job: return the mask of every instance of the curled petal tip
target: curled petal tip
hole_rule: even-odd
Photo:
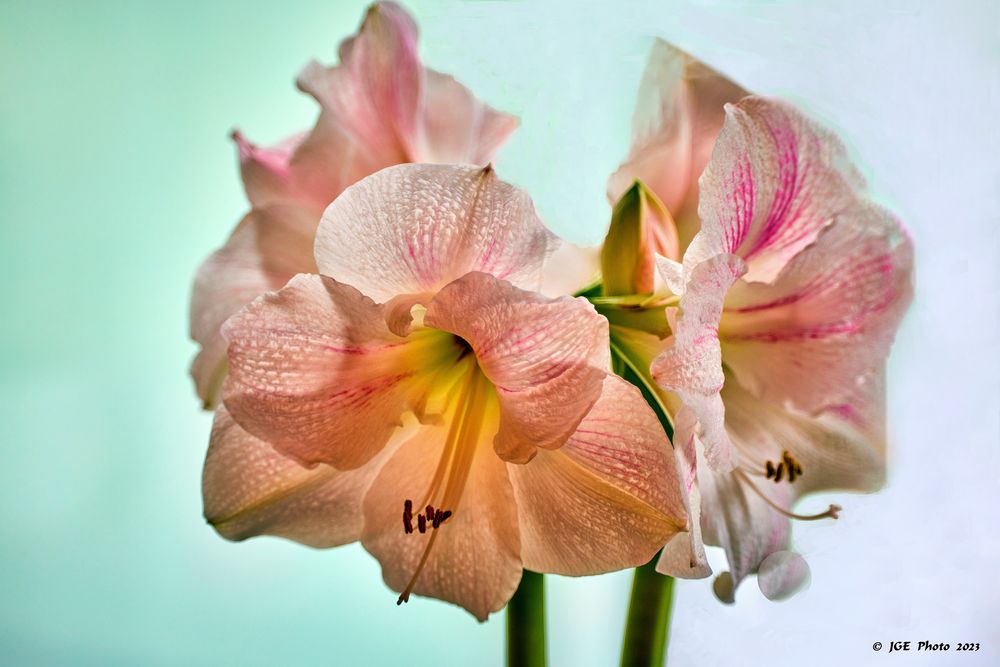
[[[240,159],[244,160],[251,156],[257,147],[246,138],[239,129],[235,128],[230,133],[230,139],[236,143],[238,150]]]

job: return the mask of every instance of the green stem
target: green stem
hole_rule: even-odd
[[[674,581],[672,577],[661,575],[655,571],[655,564],[658,558],[654,557],[649,563],[635,569],[632,589],[623,643],[621,663],[622,667],[662,667],[665,663],[672,604],[673,585]]]
[[[545,667],[546,661],[544,580],[542,574],[525,570],[518,588],[507,606],[507,667]]]

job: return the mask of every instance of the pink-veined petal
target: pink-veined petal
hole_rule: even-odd
[[[601,394],[604,378],[610,366],[607,323],[584,298],[563,297],[554,299],[519,289],[486,273],[473,272],[451,283],[439,292],[429,306],[424,321],[429,326],[455,333],[471,346],[483,371],[496,388],[501,408],[501,420],[495,443],[496,452],[506,461],[527,462],[539,448],[559,448],[575,430]]]
[[[529,289],[538,288],[543,260],[554,238],[541,223],[527,194],[497,178],[491,167],[482,168],[446,165],[412,164],[389,167],[347,189],[325,212],[317,234],[315,252],[320,273],[355,286],[370,297],[383,302],[402,294],[434,292],[471,271],[481,271]]]
[[[286,538],[316,547],[332,547],[360,540],[363,523],[362,498],[393,447],[388,447],[362,467],[352,471],[341,471],[326,465],[308,468],[278,453],[271,445],[252,436],[235,423],[224,407],[220,406],[216,412],[202,483],[205,519],[224,537],[234,541],[260,535],[272,535]]]
[[[881,432],[882,383],[875,381],[857,397],[857,409],[849,415],[840,410],[814,417],[794,412],[756,398],[731,377],[727,377],[722,396],[726,406],[726,428],[739,461],[738,470],[721,474],[703,465],[699,467],[698,476],[702,494],[702,524],[705,543],[723,547],[732,570],[717,581],[715,590],[724,601],[732,601],[732,594],[743,579],[758,570],[763,562],[773,554],[787,549],[790,535],[790,517],[777,510],[800,511],[795,506],[797,499],[814,492],[828,490],[874,491],[882,485],[885,473],[884,442],[877,434]],[[766,461],[780,461],[786,450],[801,464],[801,472],[793,482],[777,482],[764,476]],[[872,423],[860,424],[857,418],[860,414],[868,417]]]
[[[292,277],[298,273],[315,271],[312,246],[318,219],[316,211],[286,202],[252,210],[234,231],[224,246],[206,259],[198,270],[193,287],[190,315],[191,336],[202,348],[192,363],[191,372],[199,396],[207,407],[212,407],[217,403],[222,382],[225,378],[227,345],[220,332],[220,327],[225,320],[262,293],[279,289]]]
[[[233,131],[232,138],[237,146],[240,163],[241,176],[247,198],[253,206],[258,207],[288,199],[296,199],[298,195],[290,171],[289,164],[292,155],[304,138],[304,134],[294,135],[271,147],[260,147],[250,142],[238,131]]]
[[[356,468],[374,457],[400,423],[400,417],[407,405],[407,380],[415,374],[422,359],[404,352],[406,340],[391,333],[386,325],[384,309],[354,289],[321,275],[298,275],[277,293],[265,294],[225,322],[222,333],[229,342],[229,375],[224,390],[225,406],[244,429],[275,446],[279,451],[306,464],[327,463],[342,469]]]
[[[787,599],[807,586],[810,578],[810,570],[807,562],[801,555],[790,551],[779,551],[771,554],[761,563],[758,574],[758,584],[762,593],[770,600],[775,601]]]
[[[685,292],[680,301],[680,314],[675,316],[670,310],[672,335],[666,348],[652,363],[651,372],[656,382],[662,387],[679,395],[687,406],[691,408],[700,422],[701,436],[710,463],[714,469],[725,470],[731,466],[731,445],[724,429],[724,407],[719,393],[724,385],[721,351],[717,328],[724,298],[731,285],[746,270],[742,259],[733,255],[719,255],[703,262],[694,268]]]
[[[299,88],[314,97],[322,108],[316,126],[292,158],[291,169],[298,181],[325,206],[347,186],[385,166],[411,161],[415,155],[417,117],[423,74],[416,50],[417,28],[411,17],[395,3],[376,3],[368,9],[358,34],[342,43],[339,51],[341,63],[337,66],[325,67],[314,61],[309,63],[296,78]]]
[[[874,204],[861,202],[839,215],[835,222],[820,234],[815,243],[790,260],[772,284],[737,282],[728,294],[720,330],[724,359],[739,381],[757,395],[780,404],[788,403],[810,413],[841,403],[855,391],[858,379],[874,373],[885,361],[901,319],[912,298],[912,244],[895,217]]]
[[[607,375],[601,397],[562,448],[541,452],[527,464],[507,464],[517,503],[521,537],[521,557],[526,568],[536,571],[574,576],[588,575],[641,565],[649,561],[666,540],[686,530],[686,514],[670,446],[662,427],[638,390],[616,376]]]
[[[710,157],[713,145],[723,125],[725,104],[737,101],[746,95],[746,91],[713,69],[684,52],[661,40],[657,40],[652,48],[641,83],[633,123],[632,145],[627,160],[609,180],[608,188],[610,201],[615,201],[638,179],[645,183],[663,202],[675,221],[683,250],[699,228],[697,213],[698,179]]]
[[[838,138],[786,103],[750,96],[737,104],[726,105],[726,121],[700,182],[699,214],[702,228],[685,253],[685,266],[690,268],[720,253],[737,254],[748,263],[746,281],[772,282],[790,259],[814,242],[822,230],[857,203],[863,181],[847,160],[845,149]]]
[[[689,522],[689,531],[672,536],[665,545],[655,569],[663,574],[680,578],[705,578],[713,572],[707,561],[701,527],[701,494],[698,484],[697,466],[698,446],[696,440],[697,417],[690,408],[682,407],[675,416],[673,446],[682,495]]]
[[[762,560],[775,551],[787,549],[790,535],[789,519],[776,511],[759,495],[764,493],[772,503],[785,507],[789,506],[791,495],[788,485],[762,484],[759,493],[749,488],[744,478],[732,472],[718,472],[702,464],[697,471],[701,496],[701,515],[702,533],[705,543],[723,547],[730,565],[731,589],[735,589],[746,576],[756,571]],[[720,595],[720,600],[731,602],[728,596]]]
[[[438,163],[469,164],[484,164],[490,161],[496,152],[517,128],[518,122],[516,117],[497,111],[479,100],[464,86],[448,75],[425,69],[425,91],[423,112],[423,146],[419,156],[419,161]]]
[[[780,461],[784,451],[788,451],[802,464],[802,474],[790,486],[792,500],[813,492],[839,490],[870,492],[879,489],[885,481],[884,387],[877,377],[862,385],[849,408],[845,405],[813,416],[757,398],[730,375],[721,394],[726,406],[726,427],[744,468],[757,468],[757,473],[764,474],[766,460]],[[775,485],[772,481],[758,479],[764,486]]]
[[[476,447],[466,483],[457,505],[445,508],[453,513],[445,522],[425,532],[405,533],[402,517],[405,500],[412,500],[414,514],[421,511],[444,448],[450,420],[441,425],[424,427],[398,450],[381,470],[364,501],[363,546],[381,563],[384,580],[391,589],[402,593],[417,570],[429,540],[435,539],[413,588],[414,593],[459,604],[482,621],[503,607],[514,593],[521,576],[520,544],[514,497],[503,462],[494,455],[489,441],[496,427],[495,419],[484,425],[477,442],[462,444]]]

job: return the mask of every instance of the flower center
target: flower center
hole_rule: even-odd
[[[403,502],[403,531],[419,539],[420,535],[429,534],[421,557],[410,580],[397,600],[397,605],[407,601],[427,561],[438,535],[450,518],[460,513],[460,503],[484,429],[491,420],[490,415],[494,412],[496,395],[492,385],[480,368],[474,354],[461,353],[453,369],[455,381],[444,390],[445,415],[448,419],[448,431],[437,466],[421,502],[415,505],[420,513],[416,516],[412,512],[414,505],[409,498]],[[416,533],[413,528],[416,519]]]

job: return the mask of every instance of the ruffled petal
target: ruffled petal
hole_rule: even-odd
[[[386,325],[384,309],[352,288],[322,276],[297,275],[280,292],[265,294],[225,322],[222,333],[229,342],[229,375],[224,390],[225,405],[242,428],[274,445],[281,452],[305,464],[327,463],[342,469],[357,468],[375,456],[400,424],[400,417],[407,405],[408,382],[423,364],[432,364],[426,353],[406,350],[406,340],[391,333]]]
[[[647,406],[638,390],[616,376],[606,376],[602,396],[563,447],[553,451],[542,451],[526,465],[507,464],[517,503],[521,538],[521,557],[527,570],[575,576],[589,575],[646,564],[664,543],[687,528],[686,514],[668,439],[652,410]]]
[[[824,228],[856,205],[863,182],[847,161],[846,152],[840,140],[789,105],[779,101],[752,97],[726,107],[726,121],[700,182],[699,216],[702,222],[701,230],[687,250],[684,261],[689,270],[702,261],[721,253],[737,254],[748,263],[747,281],[772,282],[793,256],[813,243]]]
[[[496,388],[501,408],[501,420],[495,443],[496,452],[506,461],[527,462],[539,448],[553,449],[563,445],[600,396],[604,378],[610,366],[607,323],[583,297],[553,299],[519,289],[488,274],[475,272],[454,281],[441,290],[429,305],[424,321],[429,326],[455,333],[471,346],[483,371]]]
[[[686,513],[689,518],[689,531],[672,536],[666,543],[656,566],[656,570],[663,574],[680,578],[701,578],[709,576],[712,572],[705,552],[701,526],[701,496],[697,476],[697,460],[699,447],[696,443],[697,418],[692,410],[682,407],[677,414],[674,425],[673,447]]]
[[[426,68],[424,108],[423,113],[423,146],[419,157],[420,161],[448,164],[486,164],[517,128],[519,123],[516,117],[497,111],[479,100],[464,86],[450,76]]]
[[[731,601],[734,590],[745,577],[757,571],[769,557],[788,548],[791,527],[789,516],[778,509],[791,512],[797,500],[807,494],[831,489],[865,491],[877,490],[885,479],[884,441],[873,436],[879,431],[881,392],[876,382],[864,392],[873,405],[866,405],[859,395],[857,410],[847,419],[840,411],[828,412],[816,417],[796,413],[756,398],[729,376],[721,394],[726,406],[726,428],[739,460],[738,470],[721,474],[704,465],[699,465],[698,478],[702,496],[702,524],[705,543],[724,547],[732,572],[716,581],[716,591],[723,601]],[[776,482],[765,477],[766,461],[780,461],[786,450],[801,464],[801,472],[793,482]],[[855,418],[864,413],[874,421],[860,428]],[[793,587],[795,577],[789,572],[788,586]],[[775,595],[781,593],[775,580]]]
[[[271,147],[260,147],[247,140],[237,129],[232,134],[232,139],[237,144],[242,179],[247,197],[251,204],[257,207],[284,200],[296,198],[296,190],[290,174],[289,163],[292,155],[305,136],[301,134],[290,137]]]
[[[810,413],[845,402],[856,389],[858,379],[873,374],[886,359],[899,323],[912,298],[912,244],[897,220],[881,207],[861,202],[840,214],[812,245],[790,260],[772,284],[737,282],[728,294],[720,328],[724,360],[740,382],[757,395],[780,404],[788,403]]]
[[[684,52],[661,40],[657,40],[653,47],[641,82],[637,105],[634,115],[632,144],[628,158],[611,177],[608,185],[609,197],[614,203],[638,178],[654,191],[672,215],[677,226],[682,250],[699,229],[697,213],[698,179],[710,157],[713,145],[723,125],[725,104],[743,99],[747,92],[721,74]]]
[[[351,471],[340,471],[325,465],[307,468],[280,454],[267,443],[252,436],[235,423],[225,408],[221,405],[216,412],[202,482],[204,513],[207,521],[225,538],[237,541],[260,535],[275,535],[316,547],[332,547],[359,540],[363,524],[362,499],[393,447],[388,447],[362,467]]]
[[[724,407],[719,393],[724,385],[721,351],[717,328],[726,292],[745,270],[745,265],[741,259],[733,255],[719,255],[696,266],[680,303],[680,313],[671,324],[673,334],[664,350],[653,362],[651,369],[654,380],[663,388],[677,393],[698,418],[701,429],[700,435],[713,468],[724,470],[731,466],[731,445],[724,429]]]
[[[314,97],[322,108],[316,126],[291,158],[289,168],[298,188],[324,208],[349,185],[388,166],[409,162],[461,163],[486,164],[516,128],[517,120],[484,104],[451,77],[422,67],[417,50],[417,26],[407,12],[393,2],[380,2],[369,8],[358,34],[340,44],[340,64],[329,68],[313,60],[301,71],[296,81],[300,89]]]
[[[226,370],[226,343],[220,332],[221,323],[262,293],[279,289],[297,273],[316,271],[311,249],[319,217],[310,209],[292,204],[273,204],[252,211],[244,218],[223,247],[207,258],[199,269],[194,282],[190,312],[191,337],[202,346],[192,364],[191,372],[199,396],[207,408],[216,405]]]
[[[342,43],[340,49],[340,66],[326,67],[313,60],[302,70],[297,79],[298,88],[314,97],[321,106],[321,114],[314,129],[297,150],[291,161],[291,169],[298,182],[325,206],[350,184],[386,166],[411,161],[415,156],[417,115],[423,74],[416,50],[417,28],[411,17],[396,4],[385,2],[372,5],[367,12],[358,34]]]
[[[543,260],[554,237],[543,227],[527,194],[498,179],[491,168],[420,164],[393,166],[367,178],[346,190],[325,212],[317,234],[315,252],[320,273],[357,287],[368,296],[383,302],[402,294],[434,292],[470,271],[481,271],[529,289],[538,288]]]
[[[394,591],[403,592],[418,569],[430,539],[435,540],[412,589],[414,593],[444,600],[460,605],[482,621],[505,605],[516,589],[522,572],[517,517],[513,493],[504,464],[493,453],[489,445],[496,423],[480,432],[479,442],[473,443],[476,448],[467,480],[457,505],[446,508],[454,514],[436,529],[429,528],[427,533],[405,533],[402,517],[405,500],[413,500],[415,513],[419,514],[444,449],[448,429],[446,425],[426,427],[397,451],[382,469],[364,500],[364,527],[361,544],[381,563],[384,581]]]
[[[768,555],[788,548],[790,533],[790,520],[775,510],[762,496],[779,506],[788,507],[791,499],[790,486],[762,482],[758,492],[750,488],[744,477],[732,472],[719,473],[704,465],[699,465],[698,476],[702,505],[701,523],[705,543],[723,547],[730,566],[731,586],[733,591],[745,577],[754,572]],[[719,596],[724,602],[731,602],[728,596]]]

